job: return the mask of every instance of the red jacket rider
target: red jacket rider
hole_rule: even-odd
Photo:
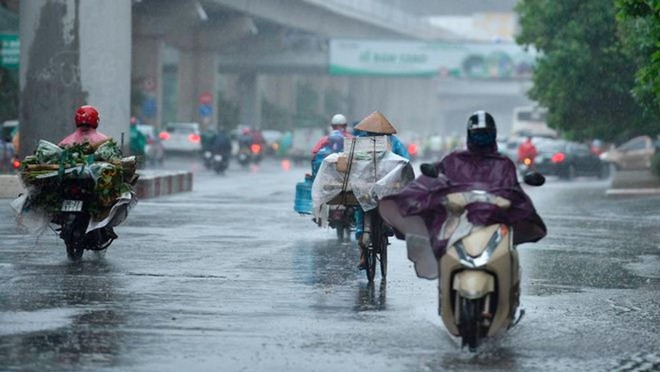
[[[522,162],[529,157],[533,163],[538,153],[536,148],[532,142],[532,137],[527,137],[526,141],[520,144],[518,151],[518,162]]]
[[[58,145],[63,146],[69,146],[75,144],[80,144],[87,142],[94,145],[110,138],[97,130],[100,119],[98,111],[93,106],[85,105],[77,109],[75,115],[75,122],[77,129],[71,134],[60,141]]]

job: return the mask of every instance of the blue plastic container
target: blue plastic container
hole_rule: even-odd
[[[312,179],[310,175],[306,175],[305,180],[296,184],[296,193],[294,206],[294,210],[299,213],[304,214],[312,214],[312,200],[311,193],[312,183]]]

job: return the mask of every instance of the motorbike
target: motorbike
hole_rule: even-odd
[[[424,221],[420,216],[402,217],[394,202],[385,200],[379,206],[379,211],[384,219],[406,235],[408,258],[415,263],[415,269],[419,277],[434,279],[439,277],[438,310],[444,324],[450,334],[461,338],[463,347],[467,345],[470,351],[475,351],[485,338],[501,334],[518,323],[524,314],[524,310],[519,310],[521,272],[518,255],[513,238],[514,232],[512,226],[497,224],[486,226],[473,226],[467,218],[466,208],[472,203],[491,203],[504,210],[511,208],[511,201],[482,190],[471,190],[446,194],[443,205],[448,215],[437,239],[447,240],[446,252],[437,260],[430,243],[431,236]],[[546,181],[539,173],[527,173],[523,182],[538,187]],[[422,173],[430,177],[437,177],[437,172],[422,168]]]
[[[517,165],[518,171],[521,176],[524,176],[526,173],[534,171],[534,159],[530,157],[526,157],[521,160],[518,161]]]
[[[336,230],[337,238],[340,241],[350,241],[351,231],[354,227],[355,223],[354,215],[355,211],[354,207],[341,205],[332,205],[328,213],[328,225],[332,228]]]
[[[261,144],[255,143],[250,146],[251,160],[254,164],[259,164],[263,157],[263,147]]]
[[[212,167],[214,171],[218,174],[223,174],[228,167],[229,163],[229,161],[228,156],[220,154],[221,153],[217,153],[212,155]]]
[[[213,165],[213,155],[212,151],[208,150],[205,150],[203,153],[203,163],[206,169],[212,169]]]
[[[56,231],[59,231],[59,237],[64,241],[68,257],[73,261],[80,260],[85,250],[98,251],[102,251],[109,247],[109,246],[117,236],[111,227],[103,227],[87,232],[91,217],[89,208],[95,196],[93,191],[94,187],[92,179],[84,180],[68,180],[63,182],[62,193],[62,204],[59,212],[53,216],[52,222],[60,226]]]
[[[251,152],[249,148],[247,147],[241,147],[238,152],[237,157],[238,162],[242,167],[246,167],[250,164],[251,160]]]

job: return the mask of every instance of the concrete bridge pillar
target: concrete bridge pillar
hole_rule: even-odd
[[[100,131],[113,137],[119,142],[122,131],[128,139],[129,123],[131,53],[131,0],[88,0],[84,1],[68,0],[52,1],[44,0],[20,1],[20,28],[21,50],[20,85],[21,90],[19,115],[21,139],[20,153],[22,157],[33,151],[39,139],[57,142],[75,129],[73,118],[75,110],[79,105],[90,104],[99,109],[101,117]]]
[[[154,37],[137,37],[132,39],[132,89],[136,89],[142,97],[142,102],[135,107],[131,107],[131,113],[139,116],[141,120],[148,124],[154,125],[158,127],[161,125],[162,117],[162,70],[161,55],[162,41]]]
[[[178,70],[179,93],[177,117],[179,121],[194,121],[200,123],[203,129],[217,126],[218,121],[216,84],[217,76],[217,66],[215,53],[207,52],[194,49],[190,50],[180,50]],[[210,101],[200,102],[200,98],[206,93],[210,93]],[[210,113],[205,109],[199,109],[202,104],[212,108]]]
[[[239,79],[240,103],[240,125],[245,125],[257,128],[261,128],[261,105],[259,77],[255,72],[246,73],[240,74]]]

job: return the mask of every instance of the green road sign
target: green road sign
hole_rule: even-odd
[[[18,69],[19,65],[20,51],[20,43],[19,38],[17,34],[0,34],[0,66],[9,69]]]

